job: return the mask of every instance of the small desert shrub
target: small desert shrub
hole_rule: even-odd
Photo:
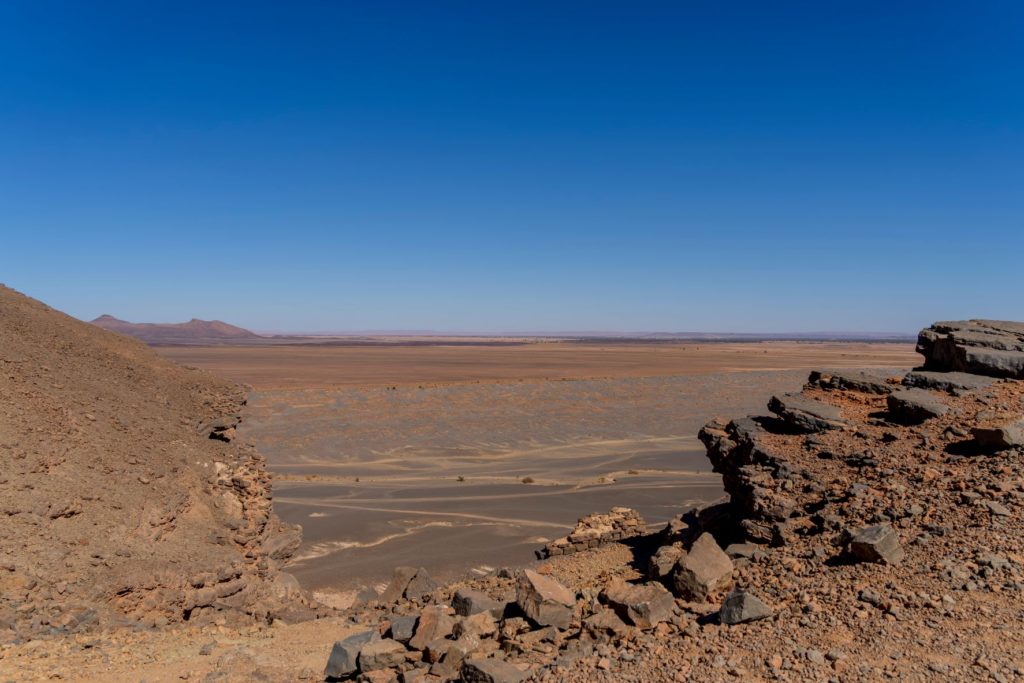
[[[465,481],[465,477],[461,475],[460,474],[457,478],[458,483],[459,482],[463,482]]]
[[[535,480],[531,477],[527,476],[522,479],[522,483],[526,484],[530,484],[534,483]]]

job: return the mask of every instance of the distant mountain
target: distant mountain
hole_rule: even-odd
[[[134,323],[118,319],[110,315],[104,314],[92,321],[92,324],[114,332],[138,338],[149,344],[184,344],[209,343],[260,339],[260,336],[248,330],[219,321],[207,321],[195,319],[182,323]]]

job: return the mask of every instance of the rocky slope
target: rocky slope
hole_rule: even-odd
[[[134,323],[118,319],[112,316],[105,314],[91,321],[92,324],[117,333],[134,337],[150,344],[191,344],[246,341],[260,339],[260,336],[248,330],[216,320],[210,321],[195,319],[182,323]]]
[[[232,438],[244,397],[240,388],[163,360],[142,343],[78,321],[0,285],[0,642],[120,625],[265,619],[302,607],[302,601],[284,601],[297,587],[278,568],[299,543],[299,529],[283,525],[272,513],[269,476],[258,452]]]
[[[506,571],[461,587],[435,587],[422,570],[399,568],[389,590],[352,616],[365,629],[336,642],[324,673],[331,679],[405,683],[454,680],[511,683],[522,681],[747,681],[1018,680],[1024,678],[1024,383],[1016,378],[1016,323],[941,323],[921,333],[924,369],[890,378],[863,372],[814,372],[800,394],[770,397],[770,415],[711,421],[699,434],[729,494],[728,501],[687,512],[656,535],[552,557],[531,570]]]

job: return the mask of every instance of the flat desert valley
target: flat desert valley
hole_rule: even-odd
[[[811,342],[696,343],[476,342],[433,341],[372,344],[306,344],[170,346],[157,349],[168,358],[252,386],[240,435],[258,445],[274,475],[274,508],[284,520],[303,525],[304,542],[289,569],[307,587],[342,601],[360,586],[384,583],[396,565],[422,565],[441,580],[529,562],[544,541],[566,534],[579,517],[620,505],[636,508],[650,524],[661,524],[690,505],[722,497],[721,476],[713,474],[695,433],[712,416],[762,412],[772,393],[799,390],[811,368],[876,368],[881,376],[919,363],[911,343]]]

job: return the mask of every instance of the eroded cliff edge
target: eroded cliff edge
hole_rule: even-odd
[[[295,581],[279,569],[300,542],[300,528],[281,523],[272,510],[270,477],[257,450],[233,438],[245,391],[207,374],[165,361],[142,343],[81,322],[0,285],[0,642],[123,624],[163,625],[178,622],[240,622],[309,613]]]

